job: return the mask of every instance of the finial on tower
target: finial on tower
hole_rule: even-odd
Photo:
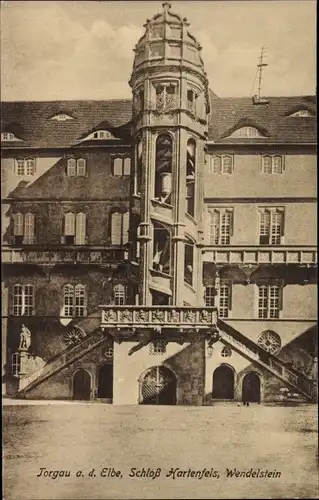
[[[162,5],[164,11],[166,11],[166,12],[171,9],[171,3],[167,2],[164,2]]]

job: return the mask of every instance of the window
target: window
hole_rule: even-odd
[[[14,133],[8,132],[2,132],[1,135],[1,141],[21,141],[21,139],[20,139],[13,134]]]
[[[64,317],[83,317],[87,315],[87,309],[86,311],[87,301],[86,290],[84,285],[80,284],[74,285],[68,284],[64,286],[63,297],[64,295]]]
[[[142,140],[140,139],[139,139],[137,144],[136,151],[136,158],[134,176],[134,194],[136,195],[140,195],[141,187],[142,162],[143,148]]]
[[[32,176],[35,174],[36,170],[36,165],[35,158],[19,158],[15,160],[15,169],[16,175],[21,176]]]
[[[124,285],[122,284],[118,284],[114,286],[113,290],[113,294],[114,304],[117,305],[125,305],[126,303],[126,289]]]
[[[171,262],[171,239],[169,230],[165,226],[158,222],[154,222],[153,252],[152,266],[154,270],[167,274],[171,273],[170,272]]]
[[[195,184],[196,162],[196,143],[194,139],[189,139],[187,143],[187,151],[186,174],[186,212],[193,217],[195,210]]]
[[[170,204],[171,200],[172,184],[172,166],[173,144],[171,136],[165,133],[161,133],[157,138],[156,143],[155,173],[155,198],[166,204]]]
[[[152,43],[150,47],[150,57],[153,58],[160,57],[164,57],[164,45],[161,41],[160,43]]]
[[[163,29],[163,25],[161,24],[157,25],[153,25],[150,30],[150,37],[153,38],[162,38],[164,34]]]
[[[170,43],[169,46],[169,56],[172,58],[180,58],[181,56],[181,46],[178,44],[174,44]]]
[[[85,176],[86,174],[86,159],[82,158],[74,159],[76,158],[69,158],[67,161],[67,175],[70,176]]]
[[[20,316],[24,315],[29,316],[34,315],[34,286],[29,284],[23,285],[18,284],[14,285],[13,292],[13,316]]]
[[[184,281],[190,285],[193,286],[194,269],[194,244],[190,239],[186,238],[185,246],[184,267]]]
[[[216,291],[214,286],[207,286],[205,289],[205,303],[206,307],[214,307],[215,305],[215,301]]]
[[[262,332],[258,340],[258,345],[260,345],[263,349],[272,354],[277,355],[281,348],[281,339],[280,337],[275,331],[271,330],[264,330],[266,331]]]
[[[17,353],[13,353],[12,356],[11,361],[12,375],[17,376],[19,376],[20,372],[20,355],[17,351]]]
[[[219,312],[219,317],[224,318],[228,318],[229,316],[229,312],[231,309],[231,285],[222,281],[220,283],[220,287],[218,293],[219,303],[218,314]]]
[[[250,126],[246,126],[240,128],[236,130],[227,137],[233,138],[231,137],[238,138],[250,138],[267,137],[261,133],[257,128]]]
[[[123,213],[115,212],[111,214],[111,245],[124,245],[128,243],[129,218],[129,212]]]
[[[65,113],[60,113],[56,115],[55,115],[50,119],[52,120],[61,121],[72,120],[73,118],[73,117]]]
[[[161,339],[157,340],[155,340],[149,344],[149,354],[154,355],[161,355],[165,354],[166,350],[166,341]]]
[[[34,244],[34,236],[35,218],[34,214],[30,213],[25,214],[19,213],[15,213],[13,216],[13,230],[14,244]]]
[[[280,310],[282,309],[282,287],[278,285],[260,285],[258,288],[258,319],[279,319]]]
[[[232,351],[230,347],[228,346],[224,346],[221,351],[221,357],[230,357],[232,355]]]
[[[130,174],[131,163],[131,159],[128,157],[114,157],[113,160],[113,175],[116,176],[129,176]]]
[[[135,93],[134,103],[135,105],[135,109],[136,113],[139,113],[144,110],[144,90],[145,89],[141,88]]]
[[[190,89],[188,89],[187,92],[187,109],[194,115],[196,115],[197,110],[197,106],[198,94],[194,91]]]
[[[288,116],[291,117],[313,117],[314,115],[313,113],[306,109],[302,109],[295,112]]]
[[[280,155],[264,155],[262,158],[262,172],[266,174],[282,174],[284,169],[284,158]]]
[[[84,245],[86,241],[86,214],[82,213],[78,213],[76,214],[72,212],[67,212],[64,217],[64,243],[69,244]]]
[[[233,156],[227,155],[212,155],[214,156],[209,156],[208,166],[209,170],[210,173],[217,174],[232,174],[233,170]]]
[[[262,245],[278,245],[283,242],[284,230],[284,213],[283,209],[274,209],[271,208],[267,209],[260,209],[260,215],[259,243]]]
[[[210,221],[209,230],[210,240],[210,244],[217,245],[230,245],[230,239],[233,233],[233,211],[230,209],[214,209],[209,211]]]
[[[162,112],[169,111],[173,109],[176,109],[177,105],[177,84],[168,83],[166,84],[160,84],[156,86],[156,110]]]

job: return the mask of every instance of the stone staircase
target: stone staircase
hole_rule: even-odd
[[[21,378],[19,382],[19,390],[16,397],[25,397],[27,392],[31,391],[36,386],[56,373],[74,362],[78,359],[92,350],[105,341],[105,336],[99,329],[101,321],[99,311],[94,311],[89,315],[76,323],[69,325],[79,327],[86,332],[87,336],[81,341],[75,345],[71,345],[55,356],[48,360],[46,364],[39,370]]]
[[[220,336],[219,340],[223,343],[229,345],[233,350],[237,352],[248,360],[264,369],[281,381],[294,392],[299,393],[307,402],[315,402],[316,398],[314,381],[310,379],[305,375],[297,370],[289,367],[282,360],[276,356],[267,352],[257,344],[223,321],[218,318],[217,323],[218,332]]]

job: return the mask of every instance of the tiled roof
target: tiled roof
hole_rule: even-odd
[[[127,140],[132,111],[132,100],[106,100],[99,101],[6,102],[2,103],[2,114],[1,131],[13,132],[25,142],[3,143],[2,146],[10,148],[24,147],[47,148],[67,147],[78,144],[79,140],[94,130],[107,126],[115,136]],[[255,105],[251,98],[220,98],[210,91],[211,105],[211,112],[209,117],[208,138],[216,143],[242,143],[246,142],[261,143],[316,143],[316,117],[289,117],[289,115],[301,109],[305,109],[316,115],[316,96],[271,97],[268,104]],[[246,125],[258,128],[266,138],[243,139],[233,138],[226,138],[236,129]],[[73,120],[62,121],[50,120],[51,117],[62,112],[73,116]]]

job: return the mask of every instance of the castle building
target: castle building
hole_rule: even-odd
[[[290,400],[317,401],[316,272],[316,96],[253,98],[220,98],[210,90],[198,40],[190,33],[188,20],[172,12],[169,4],[163,4],[163,10],[146,22],[144,35],[137,41],[131,78],[132,100],[28,102],[7,102],[2,105],[2,321],[3,385],[6,394],[25,398],[98,400],[115,404],[163,404],[210,405],[219,400],[260,402]]]

